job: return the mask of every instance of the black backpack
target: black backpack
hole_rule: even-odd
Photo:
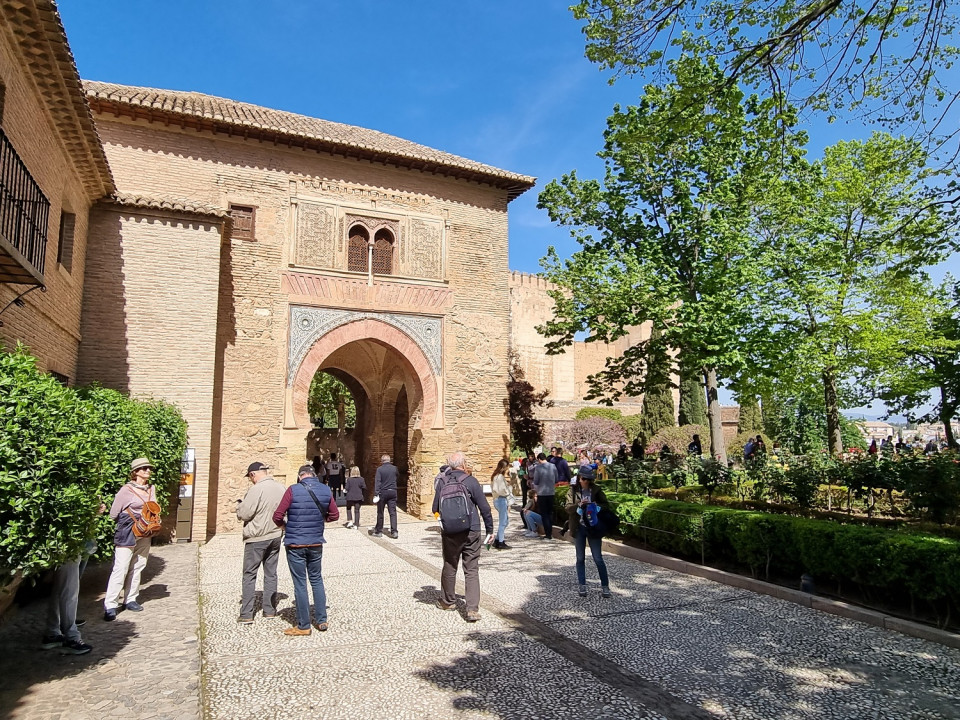
[[[439,518],[444,534],[455,534],[469,531],[472,523],[471,498],[463,482],[465,475],[458,477],[451,473],[441,476],[438,490],[439,500]]]

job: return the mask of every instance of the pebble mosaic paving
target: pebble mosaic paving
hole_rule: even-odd
[[[400,539],[373,539],[363,530],[329,527],[323,561],[330,631],[299,638],[284,637],[281,630],[293,624],[292,586],[283,556],[279,562],[281,618],[237,626],[242,548],[238,536],[217,536],[201,549],[200,579],[205,710],[209,718],[502,718],[506,719],[599,718],[960,718],[960,651],[618,556],[606,556],[614,596],[601,599],[595,570],[588,556],[589,597],[577,596],[572,544],[523,538],[514,514],[506,537],[513,549],[484,551],[481,560],[482,620],[474,625],[464,622],[462,598],[458,612],[442,612],[433,606],[439,592],[440,538],[433,523],[422,523],[401,514]]]

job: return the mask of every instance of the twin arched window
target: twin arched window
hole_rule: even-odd
[[[394,236],[387,228],[382,228],[375,233],[373,244],[372,261],[372,274],[387,275],[393,274]],[[355,225],[350,229],[349,234],[347,265],[348,271],[363,272],[368,272],[367,262],[368,258],[369,233],[362,225]]]

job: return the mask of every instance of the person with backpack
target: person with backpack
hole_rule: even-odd
[[[498,513],[498,527],[493,547],[498,550],[510,549],[505,540],[504,533],[508,523],[509,503],[510,490],[507,484],[505,474],[509,466],[508,460],[501,459],[491,476],[491,489],[494,500],[494,506]]]
[[[114,499],[108,515],[118,523],[114,537],[115,555],[113,568],[109,578],[104,601],[104,620],[110,622],[115,620],[118,612],[122,609],[139,612],[144,608],[137,602],[142,572],[146,566],[151,545],[151,534],[138,534],[135,530],[138,520],[143,524],[143,508],[148,503],[156,504],[156,490],[150,483],[150,476],[154,468],[149,459],[140,457],[131,462],[130,481],[121,487]],[[160,528],[158,524],[155,529],[151,527],[154,533]]]
[[[337,458],[337,453],[331,452],[325,467],[329,483],[335,499],[342,491],[344,480],[344,466]]]
[[[437,490],[431,511],[440,519],[443,560],[443,567],[441,575],[441,596],[435,603],[439,609],[447,611],[456,609],[455,589],[457,570],[462,558],[465,590],[466,618],[467,622],[478,622],[481,618],[479,611],[480,594],[479,571],[479,559],[482,544],[490,544],[493,539],[493,522],[491,510],[478,481],[470,472],[464,454],[458,450],[448,457],[446,470],[437,478],[435,486]],[[480,526],[481,515],[487,539],[481,542]]]
[[[364,499],[364,494],[366,491],[365,480],[360,476],[360,472],[358,466],[351,466],[347,480],[345,493],[346,497],[347,517],[346,528],[359,528],[360,522],[360,508]]]
[[[397,492],[399,473],[397,467],[390,462],[390,456],[385,454],[381,458],[381,465],[377,468],[375,476],[374,501],[377,505],[377,519],[375,527],[368,530],[368,534],[377,538],[382,537],[384,521],[384,508],[386,507],[389,513],[391,528],[389,535],[392,539],[398,539],[397,508]]]
[[[298,482],[287,488],[273,516],[274,523],[285,530],[284,542],[288,566],[293,582],[296,607],[297,626],[284,629],[284,636],[303,636],[311,634],[309,594],[307,588],[308,577],[312,589],[314,602],[313,613],[317,629],[322,632],[328,630],[328,622],[325,589],[322,576],[322,560],[325,523],[339,520],[339,511],[330,488],[318,480],[312,465],[303,465],[298,471]]]
[[[578,518],[574,539],[576,550],[576,570],[580,597],[587,597],[587,588],[585,576],[585,547],[589,544],[592,556],[597,568],[601,584],[602,597],[610,598],[609,580],[606,566],[602,556],[602,535],[603,529],[599,519],[600,510],[606,507],[607,500],[602,489],[595,485],[595,471],[589,466],[584,466],[579,469],[577,483],[570,488],[566,505],[569,514]]]

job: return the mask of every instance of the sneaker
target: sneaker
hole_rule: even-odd
[[[75,624],[78,628],[83,626],[87,623],[86,619],[82,619],[79,618],[75,619]]]
[[[62,645],[61,652],[65,654],[83,655],[91,652],[92,646],[84,643],[72,640],[65,640]]]
[[[140,604],[135,601],[131,601],[126,603],[125,607],[129,610],[135,612],[141,612],[144,608]]]
[[[239,617],[237,621],[239,625],[240,624],[253,624],[254,622],[254,618],[252,617]]]
[[[498,548],[496,549],[501,550],[507,550],[512,548],[505,542],[500,542]]]
[[[389,532],[389,537],[393,539],[398,539],[399,535],[397,530],[393,530]]]
[[[59,635],[53,636],[43,636],[40,647],[45,650],[47,650],[62,646],[64,641],[63,636]]]
[[[278,616],[277,612],[272,614],[263,614],[263,619],[272,620],[272,619],[276,619]]]
[[[105,622],[111,622],[116,620],[117,614],[117,609],[109,609],[105,610],[103,618]]]
[[[478,622],[481,618],[481,614],[477,611],[468,611],[466,614],[466,621],[471,623]]]
[[[455,610],[457,606],[456,603],[452,604],[448,604],[439,599],[435,603],[436,607],[444,611],[450,611]]]
[[[523,533],[523,537],[529,538],[533,538],[538,537],[538,533],[528,530]]]
[[[301,629],[297,627],[291,627],[283,631],[284,636],[307,636],[311,634],[311,628]]]
[[[583,584],[584,585],[579,585],[579,590],[578,588],[579,596],[581,597],[585,597],[589,594],[588,593],[587,585]]]
[[[355,527],[355,525],[352,521],[348,521],[345,525],[346,528],[351,529]]]
[[[603,587],[601,591],[602,597],[605,598],[610,598],[611,596],[611,592],[609,588],[607,587]]]
[[[376,538],[381,538],[382,536],[382,532],[379,532],[372,528],[368,530],[368,535],[369,535]]]

